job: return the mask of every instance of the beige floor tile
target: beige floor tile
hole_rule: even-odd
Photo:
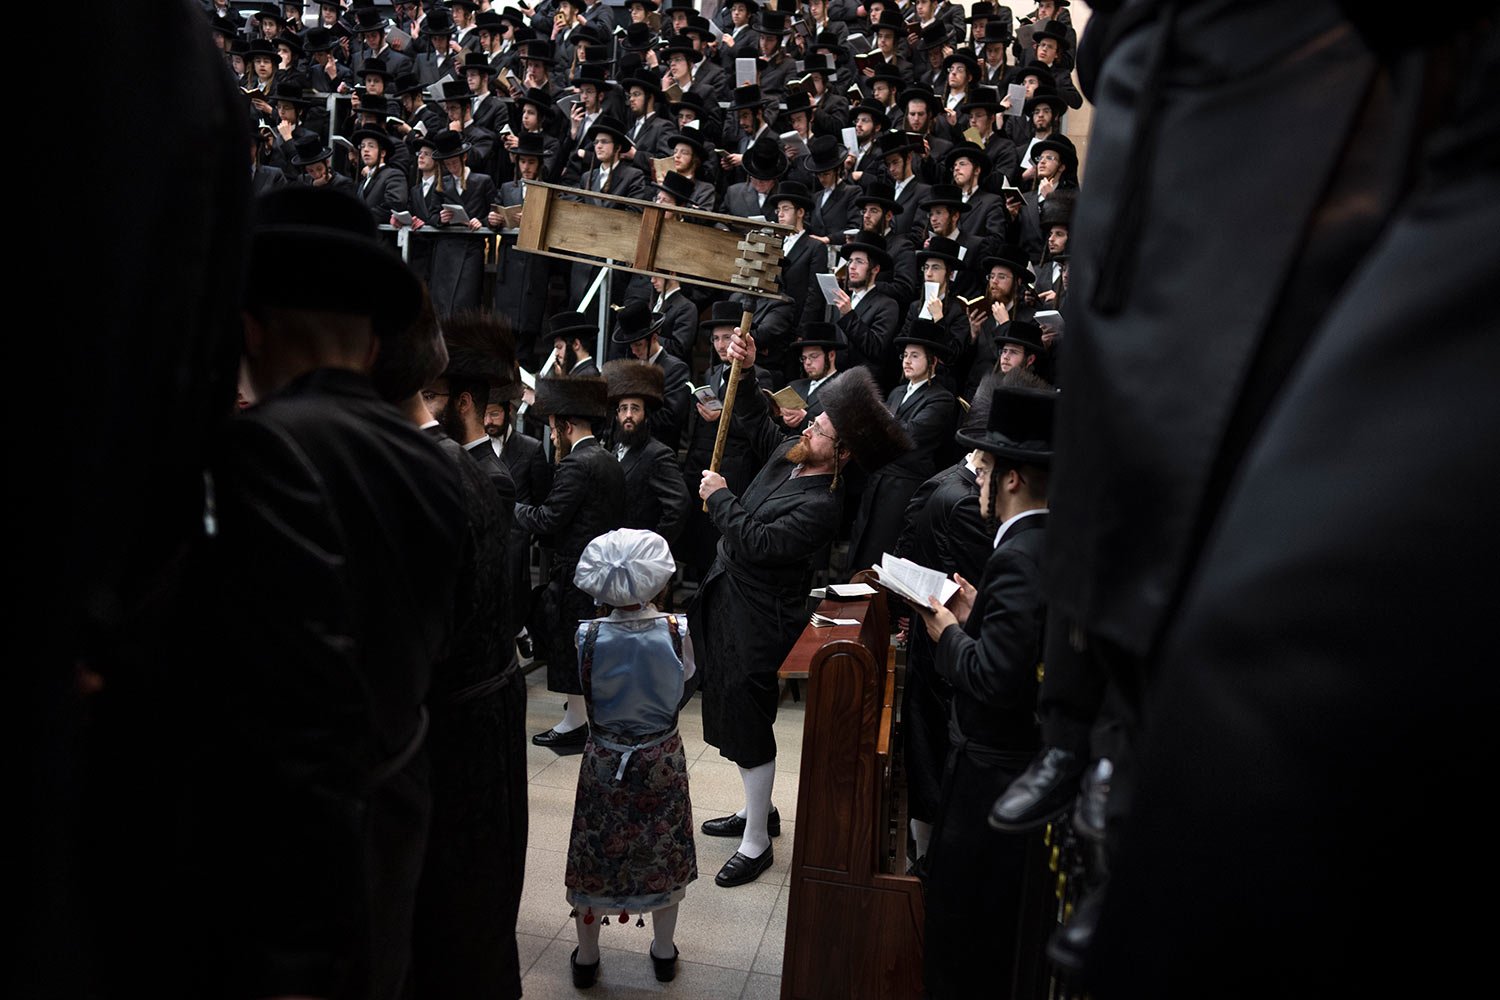
[[[782,971],[790,888],[784,886],[780,891],[752,966],[754,972],[770,974],[780,977]]]
[[[720,888],[711,880],[718,867],[705,867],[700,857],[700,877],[689,888],[682,904],[676,932],[676,942],[685,960],[721,967],[749,971],[754,962],[767,925],[772,918],[776,900],[781,891],[780,885],[757,882],[731,889]]]
[[[779,1000],[781,993],[781,982],[780,977],[752,972],[748,978],[745,989],[742,995],[742,1000]]]
[[[549,938],[536,935],[517,933],[517,940],[519,959],[519,965],[523,978],[551,942]]]
[[[554,756],[553,762],[539,773],[530,778],[532,784],[572,791],[576,791],[578,776],[582,755]]]
[[[567,854],[528,848],[526,863],[526,872],[517,926],[518,933],[539,937],[549,940],[556,937],[571,921],[563,883]]]
[[[556,852],[567,852],[571,833],[575,795],[575,787],[557,787],[533,782],[528,785],[528,799],[530,811],[528,844],[533,847]]]
[[[677,977],[670,983],[657,983],[647,951],[649,940],[649,919],[647,929],[628,928],[625,934],[616,936],[627,949],[615,949],[608,945],[615,927],[605,928],[601,937],[601,965],[597,984],[587,992],[588,997],[616,1000],[636,1000],[647,997],[670,996],[695,1000],[737,1000],[745,990],[748,972],[679,959]],[[570,932],[551,944],[523,979],[523,991],[528,1000],[577,999],[581,994],[572,985],[569,957],[577,943]]]

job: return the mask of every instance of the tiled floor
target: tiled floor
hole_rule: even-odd
[[[650,920],[645,928],[610,926],[602,930],[600,979],[588,997],[635,998],[669,993],[698,1000],[768,1000],[779,996],[788,896],[787,884],[794,834],[803,719],[802,706],[787,699],[782,704],[775,727],[778,749],[776,785],[772,796],[782,818],[782,835],[772,842],[776,861],[757,882],[733,889],[718,888],[712,878],[738,845],[735,839],[697,836],[699,878],[689,888],[681,908],[675,939],[680,952],[678,977],[671,983],[657,983],[646,953],[651,939]],[[576,997],[567,960],[577,942],[563,883],[579,756],[559,757],[549,751],[528,746],[530,829],[526,876],[518,926],[524,992],[527,998]],[[743,804],[738,770],[702,741],[701,700],[694,699],[679,719],[689,768],[695,822],[736,811]],[[546,692],[544,670],[528,675],[528,733],[540,732],[561,718],[562,696]]]

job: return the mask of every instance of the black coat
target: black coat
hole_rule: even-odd
[[[625,475],[626,493],[625,527],[652,530],[672,544],[682,532],[690,499],[675,453],[655,438],[648,438],[643,444],[626,451],[620,462]]]
[[[405,175],[397,168],[389,164],[382,164],[372,175],[355,180],[357,194],[370,211],[377,225],[389,224],[391,215],[396,212],[407,210],[409,196],[408,183]]]
[[[437,315],[443,317],[462,310],[478,308],[482,292],[485,237],[470,233],[464,226],[452,225],[434,230],[426,238],[432,242],[432,267],[429,288]],[[498,202],[498,192],[492,179],[487,174],[472,172],[467,177],[463,190],[459,191],[456,178],[449,174],[443,175],[443,203],[460,203],[469,217],[478,219],[484,224],[492,204]]]
[[[591,437],[578,442],[557,466],[551,490],[541,503],[516,505],[516,523],[537,536],[552,552],[548,584],[532,616],[531,635],[546,648],[549,690],[572,694],[582,694],[577,668],[575,637],[579,621],[593,616],[594,600],[575,586],[573,580],[580,553],[596,536],[623,526],[625,506],[625,483],[620,464]]]
[[[811,574],[811,557],[834,539],[843,499],[830,474],[790,478],[794,468],[785,454],[794,445],[768,417],[761,393],[743,392],[732,419],[744,423],[751,454],[767,461],[741,497],[724,488],[708,498],[711,518],[721,534],[718,555],[688,612],[702,645],[695,641],[702,679],[705,740],[742,767],[754,767],[774,759],[776,751],[772,729],[779,692],[777,671],[806,624],[805,600]]]
[[[860,365],[866,365],[879,381],[891,370],[892,342],[897,334],[901,321],[901,312],[895,300],[882,292],[878,286],[866,294],[852,310],[837,317],[836,324],[849,348],[839,353],[838,362],[844,371]]]
[[[217,865],[218,885],[236,901],[221,916],[230,965],[244,972],[234,985],[246,993],[329,992],[396,997],[408,964],[412,909],[425,846],[429,805],[426,767],[408,763],[418,752],[433,665],[449,645],[466,512],[453,459],[375,394],[367,378],[347,371],[321,370],[300,377],[230,423],[214,456],[219,594],[217,668],[201,678],[216,710],[202,753],[213,759],[216,784],[232,796],[208,822],[213,846],[235,863]],[[419,587],[411,575],[412,566],[428,566]]]
[[[664,394],[663,403],[652,411],[649,419],[652,435],[675,453],[679,446],[689,412],[692,408],[692,396],[687,387],[689,379],[689,369],[686,363],[664,348],[657,353],[652,362],[664,369]]]
[[[902,530],[907,505],[919,485],[934,474],[939,453],[952,436],[956,418],[957,405],[954,396],[934,379],[906,400],[907,382],[900,383],[888,396],[887,405],[914,443],[914,448],[872,473],[866,483],[851,537],[849,567],[855,571],[878,563],[883,552],[893,551]]]
[[[822,203],[823,189],[815,189],[812,196],[813,209],[806,219],[806,228],[812,234],[828,237],[841,237],[846,230],[861,228],[861,209],[854,203],[863,192],[859,185],[848,183],[837,183],[828,197],[826,204]]]
[[[518,358],[525,367],[532,368],[540,359],[537,342],[542,334],[550,266],[548,257],[516,250],[517,234],[506,234],[501,237],[494,296],[495,311],[510,316],[515,330]],[[500,204],[507,206],[523,204],[524,199],[523,184],[518,181],[510,181],[500,186]]]
[[[782,259],[781,270],[782,285],[785,292],[793,301],[796,326],[822,320],[827,304],[813,275],[827,272],[827,247],[804,233],[796,242],[789,253]]]
[[[920,235],[925,238],[927,212],[918,206],[930,196],[931,188],[919,179],[913,177],[898,194],[896,200],[898,207],[892,226],[892,233]],[[919,234],[914,232],[919,223],[923,231]]]
[[[659,334],[661,344],[671,353],[686,364],[691,364],[693,350],[698,334],[699,309],[686,294],[684,290],[679,290],[666,299],[659,312],[665,319]]]
[[[547,496],[550,490],[553,470],[545,455],[540,441],[515,429],[505,440],[499,457],[509,471],[514,486],[516,503],[535,504]],[[515,519],[513,511],[510,522],[510,539],[507,551],[507,574],[511,581],[510,590],[514,607],[515,620],[519,628],[529,620],[531,607],[531,580],[530,571],[532,534]]]

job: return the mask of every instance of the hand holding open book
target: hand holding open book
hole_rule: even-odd
[[[928,597],[935,597],[940,605],[945,605],[960,589],[960,585],[939,571],[922,566],[907,559],[884,553],[879,564],[873,567],[878,582],[881,586],[904,599],[920,610],[929,607]]]

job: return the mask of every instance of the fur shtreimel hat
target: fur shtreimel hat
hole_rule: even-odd
[[[839,444],[848,447],[856,461],[867,471],[874,471],[913,448],[913,442],[883,401],[876,384],[868,369],[862,366],[841,373],[839,377],[820,387],[818,398],[838,434]]]
[[[450,317],[441,324],[449,360],[444,376],[487,381],[491,389],[489,402],[501,402],[519,397],[520,393],[513,335],[504,322],[492,315],[474,311],[465,311]]]
[[[616,359],[605,363],[602,372],[608,384],[608,403],[612,406],[622,398],[635,397],[643,399],[648,405],[659,406],[664,399],[664,369],[653,363],[630,359]]]
[[[608,415],[608,384],[602,376],[563,376],[538,379],[535,396],[535,407],[542,415],[570,417],[602,418]]]

